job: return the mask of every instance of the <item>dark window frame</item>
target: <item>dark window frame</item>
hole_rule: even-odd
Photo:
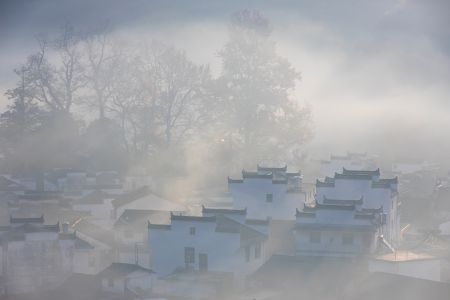
[[[195,248],[191,247],[186,247],[185,246],[184,251],[185,259],[184,257],[185,264],[194,264],[195,262]]]
[[[195,234],[196,236],[196,227],[190,227],[189,230],[189,234],[194,236]]]

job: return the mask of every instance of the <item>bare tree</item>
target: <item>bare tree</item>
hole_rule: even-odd
[[[110,83],[107,87],[107,92],[110,99],[107,106],[108,110],[113,113],[113,116],[117,119],[122,131],[122,136],[123,142],[128,153],[134,156],[146,151],[147,147],[142,145],[147,143],[140,135],[140,127],[141,117],[139,114],[144,106],[144,92],[142,88],[136,72],[136,64],[131,57],[122,56],[115,61],[115,65],[114,72],[111,73]]]
[[[122,54],[118,48],[119,47],[114,47],[114,43],[110,36],[107,25],[101,29],[93,33],[88,33],[85,39],[85,51],[86,61],[85,74],[89,88],[93,90],[93,95],[86,95],[84,102],[88,107],[97,109],[99,114],[99,119],[105,118],[105,116],[110,98],[108,87],[113,79],[114,69],[117,68],[117,63]]]
[[[150,54],[147,58],[146,65],[149,69],[153,80],[152,90],[153,92],[150,97],[154,98],[155,107],[161,132],[164,137],[164,141],[166,148],[178,144],[190,133],[194,131],[199,121],[203,116],[201,107],[203,103],[203,98],[205,94],[204,87],[210,79],[210,72],[207,66],[196,65],[187,58],[185,53],[174,48],[174,47],[156,43],[152,43],[150,50]]]
[[[45,104],[51,111],[69,112],[75,100],[80,89],[84,87],[86,82],[83,73],[83,67],[81,63],[80,39],[71,25],[66,24],[61,34],[53,41],[44,36],[40,36],[37,38],[39,45],[39,51],[35,54],[30,56],[27,63],[31,73],[36,92],[34,97]]]

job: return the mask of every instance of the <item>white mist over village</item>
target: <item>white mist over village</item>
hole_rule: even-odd
[[[0,300],[151,300],[232,300],[348,299],[407,300],[450,299],[450,89],[450,2],[445,0],[229,1],[10,0],[0,2]]]

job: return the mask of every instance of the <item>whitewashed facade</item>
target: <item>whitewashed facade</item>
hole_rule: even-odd
[[[397,190],[398,182],[397,178],[384,179],[380,178],[380,169],[372,171],[354,170],[343,169],[343,173],[335,173],[334,178],[326,177],[324,181],[317,180],[316,185],[316,202],[320,204],[342,202],[342,200],[362,200],[358,203],[355,203],[357,209],[361,210],[372,211],[382,209],[383,215],[383,224],[381,233],[386,241],[395,246],[398,244],[400,236],[400,218],[399,209],[400,203]]]
[[[378,245],[378,240],[381,230],[381,210],[378,212],[357,210],[355,204],[317,204],[313,207],[309,207],[305,206],[302,211],[297,211],[296,215],[297,219],[294,231],[296,246],[296,254],[301,255],[324,256],[351,256],[374,253]]]
[[[316,185],[315,203],[311,206],[305,206],[301,211],[297,211],[295,228],[296,254],[318,255],[349,256],[375,253],[381,247],[385,247],[391,251],[397,246],[399,238],[399,228],[400,224],[398,195],[397,190],[397,178],[389,179],[380,179],[380,173],[379,169],[372,171],[342,169],[343,173],[335,173],[334,177],[326,177],[324,181],[317,180]]]
[[[268,217],[277,220],[295,220],[295,209],[300,206],[305,202],[305,194],[301,189],[302,177],[300,172],[287,172],[287,166],[279,168],[270,168],[258,166],[257,171],[254,172],[242,171],[242,179],[234,179],[228,178],[228,187],[233,199],[233,209],[247,209],[247,216],[250,218],[264,219]]]
[[[76,237],[73,261],[73,273],[82,274],[89,274],[94,275],[109,266],[114,259],[114,253],[113,249],[109,246],[87,236],[81,233],[77,232]]]
[[[170,212],[154,210],[144,210],[126,209],[114,224],[114,230],[115,240],[117,244],[117,261],[123,263],[137,264],[145,268],[150,268],[150,253],[148,241],[148,232],[147,225],[149,221],[153,223],[167,223],[170,219]]]
[[[265,243],[267,239],[267,235],[240,222],[240,213],[236,214],[238,220],[232,217],[228,217],[222,213],[212,213],[208,216],[185,216],[172,214],[170,224],[148,224],[149,242],[151,253],[151,268],[159,275],[165,276],[180,271],[224,273],[232,274],[235,280],[243,279],[256,270],[265,262]]]
[[[73,259],[76,237],[74,234],[60,231],[59,223],[51,225],[44,224],[44,218],[15,218],[11,217],[9,226],[0,228],[0,235],[2,240],[1,249],[2,254],[1,265],[2,276],[5,281],[6,293],[11,294],[23,293],[49,289],[52,289],[58,286],[72,274]]]

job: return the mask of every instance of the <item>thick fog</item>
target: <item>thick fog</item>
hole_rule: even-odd
[[[434,155],[439,159],[445,159],[448,148],[444,135],[448,128],[449,62],[448,1],[399,1],[346,1],[337,3],[325,1],[278,1],[274,3],[266,1],[228,2],[208,1],[135,1],[129,4],[118,1],[96,1],[94,5],[89,1],[26,1],[2,2],[1,35],[1,90],[5,91],[13,85],[15,78],[11,70],[21,63],[37,46],[32,36],[41,32],[55,33],[67,20],[79,28],[94,27],[103,22],[109,22],[113,32],[127,39],[137,40],[154,38],[170,43],[187,52],[189,58],[199,63],[210,65],[214,74],[220,71],[220,60],[216,53],[226,41],[227,22],[230,12],[247,7],[259,9],[270,19],[273,29],[273,39],[277,44],[279,54],[287,58],[303,76],[294,94],[298,100],[311,106],[316,136],[308,147],[312,153],[324,148],[344,151],[355,148],[365,151],[373,149],[398,157],[402,151],[417,151],[417,156]],[[7,101],[3,94],[1,100],[3,107]],[[387,143],[391,149],[384,149]]]
[[[450,294],[450,171],[450,17],[450,0],[222,1],[19,0],[0,3],[0,299],[169,299],[419,299],[443,299]]]

